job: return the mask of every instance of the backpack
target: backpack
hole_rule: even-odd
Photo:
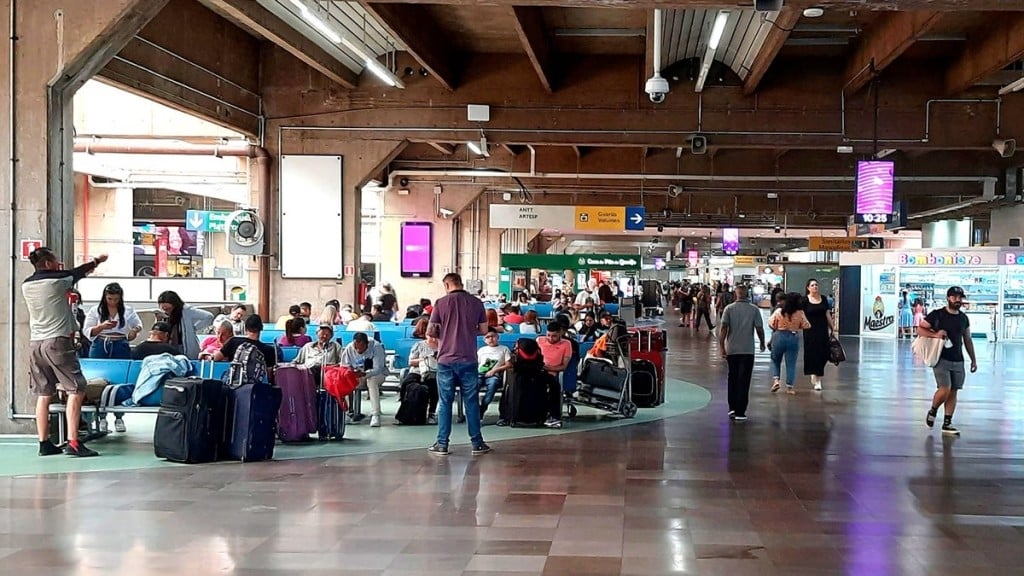
[[[512,353],[512,361],[514,370],[519,373],[528,374],[538,373],[544,371],[544,360],[539,346],[536,340],[528,338],[519,338]]]
[[[426,425],[429,398],[429,389],[423,382],[419,374],[409,373],[401,385],[400,405],[395,416],[396,421],[404,425]]]
[[[723,304],[723,308],[728,305],[735,301],[735,296],[733,292],[723,292],[721,298],[720,298]]]
[[[265,357],[262,351],[254,342],[243,342],[237,347],[228,371],[225,375],[225,384],[232,389],[236,389],[242,386],[263,384],[268,382],[268,371]]]

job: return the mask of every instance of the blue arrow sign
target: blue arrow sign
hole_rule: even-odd
[[[209,212],[201,210],[187,210],[185,222],[186,224],[186,229],[190,231],[199,231],[204,232],[208,231],[209,225]]]
[[[641,231],[645,229],[646,215],[644,206],[627,206],[625,209],[625,230],[639,230]]]

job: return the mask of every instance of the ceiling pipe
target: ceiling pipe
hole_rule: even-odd
[[[255,186],[260,203],[260,209],[267,215],[271,204],[271,188],[270,184],[271,156],[265,148],[242,141],[231,141],[224,144],[196,144],[185,142],[143,138],[135,139],[120,138],[118,139],[74,138],[74,151],[92,154],[186,155],[228,157],[242,157],[254,160],[256,164]],[[268,318],[270,313],[270,277],[269,258],[260,263],[258,280],[259,284],[258,312]]]

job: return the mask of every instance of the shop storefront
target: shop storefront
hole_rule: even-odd
[[[575,255],[547,254],[502,254],[500,258],[499,291],[510,299],[515,299],[525,290],[538,301],[550,301],[553,291],[568,286],[575,292],[586,289],[588,280],[592,278],[600,281],[609,280],[618,284],[625,297],[631,297],[641,269],[641,259],[638,255],[592,254]]]
[[[1024,341],[1024,250],[1009,251],[1000,252],[999,261],[1003,272],[1002,289],[1001,322],[1002,333],[999,335],[1006,340]]]
[[[967,294],[964,310],[971,322],[973,336],[987,338],[1004,337],[1024,339],[1024,257],[1021,265],[1000,265],[1012,257],[1016,261],[1017,255],[1002,254],[999,248],[967,248],[959,250],[873,251],[842,255],[842,266],[859,265],[861,270],[860,335],[865,337],[896,338],[902,325],[910,324],[914,312],[926,313],[944,305],[947,287],[960,285]],[[1015,323],[999,322],[1000,311],[1017,310]],[[902,317],[900,304],[905,301],[909,313]],[[1014,278],[1018,280],[1016,292],[1008,282]],[[1020,335],[1009,335],[1020,324]]]

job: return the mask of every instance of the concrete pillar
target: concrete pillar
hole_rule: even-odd
[[[19,239],[44,239],[69,263],[73,262],[73,233],[74,189],[72,169],[72,142],[71,99],[74,91],[106,63],[167,3],[163,0],[0,0],[4,41],[0,43],[0,65],[6,76],[0,84],[0,102],[8,103],[0,113],[0,156],[6,160],[0,165],[0,217],[2,233],[0,252],[10,258],[10,268],[0,275],[0,394],[7,418],[0,418],[0,433],[26,430],[11,420],[15,414],[27,415],[33,402],[24,385],[28,367],[20,358],[27,357],[27,314],[20,293],[20,280],[32,273],[27,263],[18,260]],[[9,24],[13,13],[14,29]]]
[[[972,246],[973,220],[968,218],[960,220],[945,220],[927,223],[922,226],[922,248],[960,248]]]
[[[98,276],[134,276],[134,255],[132,241],[134,190],[130,188],[96,188],[90,186],[87,178],[83,175],[76,175],[75,198],[75,266],[98,254],[107,253],[110,259],[94,274]],[[83,295],[88,300],[94,300],[99,296]]]
[[[1024,237],[1024,205],[1017,205],[991,211],[989,239],[990,244],[998,246],[1008,246],[1011,238],[1019,238]]]

